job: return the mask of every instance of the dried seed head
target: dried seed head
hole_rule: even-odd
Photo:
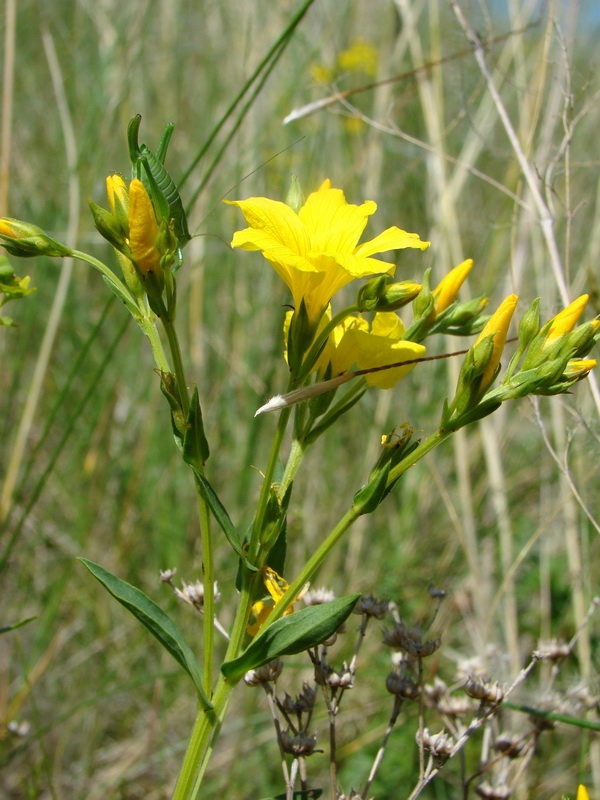
[[[281,744],[284,752],[291,754],[295,757],[306,756],[310,756],[315,752],[316,738],[315,734],[310,735],[306,734],[291,735],[288,729],[281,733]]]
[[[539,660],[546,659],[554,663],[561,662],[569,656],[571,651],[568,644],[565,642],[554,638],[547,641],[539,641],[538,648],[533,654],[534,658],[541,659]]]
[[[436,707],[438,703],[447,692],[447,686],[445,682],[436,676],[432,684],[426,684],[424,687],[424,696],[429,707]]]
[[[383,619],[388,609],[389,604],[387,600],[377,600],[371,595],[362,595],[358,601],[352,613],[373,617],[379,620]]]
[[[493,786],[488,782],[484,782],[476,787],[475,791],[479,796],[488,800],[508,800],[512,792],[510,788],[505,784],[500,784]]]
[[[30,723],[26,720],[19,722],[15,720],[11,720],[7,725],[7,731],[11,734],[16,737],[26,737],[29,733],[31,729]]]
[[[326,683],[333,688],[338,688],[349,689],[353,688],[353,676],[345,662],[341,671],[333,670],[331,672],[326,679]]]
[[[335,599],[335,595],[333,591],[323,587],[317,590],[310,590],[306,591],[302,598],[305,605],[310,606],[324,604],[332,601]]]
[[[305,683],[304,682],[302,692],[297,695],[296,702],[298,708],[300,712],[309,711],[313,709],[315,705],[317,697],[317,688]]]
[[[276,681],[283,669],[283,663],[281,659],[277,659],[256,669],[247,671],[243,679],[246,685],[254,687],[262,684],[263,683]]]
[[[510,759],[515,759],[520,757],[523,755],[526,745],[526,741],[523,735],[519,735],[506,732],[502,732],[496,739],[493,745],[494,749],[498,752],[501,753]]]
[[[403,676],[396,672],[390,672],[386,679],[386,688],[389,693],[400,696],[406,699],[416,700],[420,694],[418,684],[409,677]]]
[[[437,707],[440,713],[453,718],[460,718],[469,715],[472,711],[471,704],[467,697],[454,695],[445,695],[439,699]]]
[[[322,686],[327,685],[329,677],[333,672],[333,668],[329,665],[320,661],[314,663],[314,676],[316,684]]]
[[[175,568],[164,570],[160,570],[160,578],[161,582],[168,583],[170,584],[177,571],[178,570]]]
[[[428,728],[424,728],[421,740],[420,730],[417,732],[416,739],[418,745],[422,745],[425,751],[429,752],[438,764],[443,764],[452,755],[453,745],[454,744],[452,736],[444,731],[434,734],[430,734]]]
[[[198,580],[192,583],[188,583],[182,582],[182,590],[175,588],[175,593],[178,598],[187,604],[199,609],[203,608],[204,604],[205,589],[203,583]],[[221,598],[217,588],[217,582],[215,582],[213,589],[215,602]]]
[[[401,621],[396,623],[392,629],[384,632],[384,644],[397,648],[403,651],[413,658],[423,658],[429,656],[439,648],[441,642],[439,637],[432,639],[424,640],[420,629],[416,628],[408,629],[404,622]]]
[[[463,688],[466,694],[475,699],[495,705],[499,704],[504,697],[505,689],[498,681],[493,682],[489,680],[486,680],[471,676],[466,682]]]

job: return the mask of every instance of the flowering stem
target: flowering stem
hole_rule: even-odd
[[[289,418],[291,409],[287,408],[282,411],[279,417],[276,433],[273,441],[269,458],[262,486],[254,522],[252,538],[250,544],[248,554],[251,562],[256,564],[256,559],[260,546],[260,539],[270,491],[280,453],[281,446]]]
[[[293,480],[301,464],[306,448],[306,444],[295,438],[292,443],[290,454],[288,459],[280,486],[279,493],[280,498],[284,497],[288,487]]]
[[[439,430],[438,431],[420,443],[415,450],[391,469],[388,477],[387,486],[394,482],[411,467],[419,461],[423,457],[452,434],[455,430],[449,430],[445,431]]]
[[[136,319],[140,312],[130,292],[123,282],[117,277],[113,271],[102,262],[90,255],[82,251],[76,250],[71,250],[72,257],[85,262],[89,264],[102,273],[109,283],[117,289],[117,293],[119,297],[127,306]]]
[[[160,317],[167,337],[173,363],[174,372],[179,393],[179,397],[184,416],[187,420],[190,405],[187,384],[185,377],[180,347],[176,331],[172,320],[163,304]]]

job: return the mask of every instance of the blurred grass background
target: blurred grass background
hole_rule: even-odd
[[[464,296],[490,293],[492,306],[513,290],[521,296],[520,314],[537,295],[546,319],[562,308],[561,280],[571,297],[590,291],[589,316],[598,313],[599,202],[597,27],[574,1],[539,10],[519,1],[464,5],[471,25],[484,38],[520,31],[488,48],[488,63],[552,218],[561,272],[554,272],[532,199],[480,72],[470,54],[362,94],[284,127],[282,120],[292,109],[336,91],[407,72],[468,48],[463,29],[443,2],[315,0],[192,207],[190,228],[201,235],[189,245],[180,279],[180,327],[190,377],[200,388],[212,453],[207,472],[235,520],[249,520],[275,423],[272,417],[253,418],[254,409],[286,383],[280,333],[288,295],[259,255],[230,251],[228,243],[242,216],[219,201],[257,195],[284,199],[292,171],[308,193],[329,176],[354,204],[373,198],[380,207],[368,230],[373,235],[394,223],[433,242],[427,253],[399,253],[397,277],[417,279],[431,265],[434,285],[458,261],[471,256],[476,263]],[[36,621],[1,638],[0,651],[1,790],[6,798],[167,798],[195,715],[190,687],[132,619],[93,582],[74,557],[84,554],[141,588],[169,611],[176,606],[157,571],[176,566],[182,579],[199,578],[200,555],[193,487],[169,436],[167,412],[145,343],[95,273],[82,264],[13,260],[17,274],[30,274],[38,292],[8,309],[19,327],[0,330],[2,405],[0,451],[4,519],[1,625],[34,615]],[[487,654],[492,678],[507,681],[525,662],[540,637],[573,636],[598,588],[598,399],[586,381],[569,397],[512,404],[444,446],[410,473],[375,517],[360,521],[315,583],[389,597],[412,624],[428,617],[430,582],[449,590],[440,625],[445,645],[431,670],[451,681],[458,661]],[[245,81],[300,7],[299,1],[63,1],[3,3],[3,214],[26,219],[112,263],[112,254],[93,229],[86,198],[104,204],[104,176],[129,169],[124,129],[133,114],[142,113],[142,140],[154,147],[167,120],[176,124],[167,166],[181,176]],[[458,365],[438,361],[418,368],[392,392],[371,393],[313,449],[297,482],[290,524],[289,572],[335,522],[368,472],[382,432],[408,421],[419,431],[433,431]],[[211,770],[205,797],[259,798],[283,788],[264,698],[240,687]],[[346,756],[339,775],[347,790],[363,781],[389,712],[383,682],[389,665],[375,634],[355,696],[349,696],[339,725]],[[600,788],[600,754],[589,734],[561,729],[547,735],[528,770],[522,797],[558,798],[582,779]],[[407,712],[373,788],[377,798],[405,797],[416,776],[415,715]],[[598,620],[591,620],[561,676],[565,688],[580,684],[598,694]],[[222,622],[229,621],[236,565],[225,546],[218,553]],[[224,140],[226,128],[181,189],[189,203]],[[458,797],[451,768],[425,797]],[[543,702],[542,669],[521,694],[522,702]],[[176,617],[193,642],[197,637],[197,619],[179,607]],[[308,771],[326,774],[325,756],[315,756]],[[463,346],[457,340],[431,343],[441,352]],[[28,723],[22,738],[7,731],[9,723]],[[524,725],[516,715],[506,725]]]

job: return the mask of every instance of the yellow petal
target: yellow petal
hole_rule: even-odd
[[[582,785],[579,785],[577,793],[577,797],[576,800],[589,800],[589,796],[586,787]]]
[[[305,229],[298,217],[292,209],[284,203],[260,197],[253,197],[242,201],[224,201],[228,203],[239,207],[251,229],[255,229],[265,234],[265,242],[277,242],[287,248],[292,252],[305,257],[309,250],[309,240]],[[232,242],[232,247],[242,245]],[[253,249],[262,249],[260,246]]]
[[[18,234],[9,224],[6,219],[0,219],[0,234],[4,236],[14,238],[18,238]]]
[[[367,224],[368,217],[376,211],[377,205],[372,201],[368,201],[359,206],[348,204],[342,190],[331,188],[330,181],[325,181],[318,191],[310,194],[298,215],[299,219],[310,233],[310,247],[312,253],[341,254],[352,253]]]
[[[362,257],[366,257],[373,254],[398,249],[412,248],[424,250],[430,246],[430,242],[422,241],[417,233],[408,233],[395,226],[385,230],[373,239],[363,243],[356,248],[355,255]]]
[[[120,175],[115,174],[106,178],[106,182],[107,194],[110,208],[113,213],[115,212],[115,205],[117,197],[121,204],[124,208],[127,208],[128,194],[126,184]]]

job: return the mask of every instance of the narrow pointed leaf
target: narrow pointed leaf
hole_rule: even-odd
[[[205,694],[202,685],[202,675],[200,666],[195,656],[178,627],[163,610],[140,590],[114,575],[99,565],[84,558],[79,558],[81,562],[115,599],[135,616],[142,624],[176,660],[190,676],[196,687],[201,705],[206,709],[213,708]]]
[[[184,461],[191,466],[202,469],[209,456],[209,446],[205,435],[201,410],[199,400],[197,387],[195,387],[192,397],[186,424],[186,429],[183,438],[183,443],[182,456]]]
[[[27,624],[37,618],[35,615],[30,617],[26,618],[15,623],[0,627],[0,634],[3,634],[19,628]]]
[[[249,670],[257,668],[281,656],[296,654],[316,646],[333,635],[350,614],[361,594],[351,594],[327,603],[306,608],[279,619],[269,626],[253,640],[245,652],[237,658],[222,665],[221,672],[228,679],[237,680]]]
[[[240,540],[238,532],[230,518],[226,510],[211,485],[203,474],[193,465],[191,465],[196,477],[200,489],[214,516],[231,546],[249,570],[256,572],[257,568],[249,562],[243,549]]]

